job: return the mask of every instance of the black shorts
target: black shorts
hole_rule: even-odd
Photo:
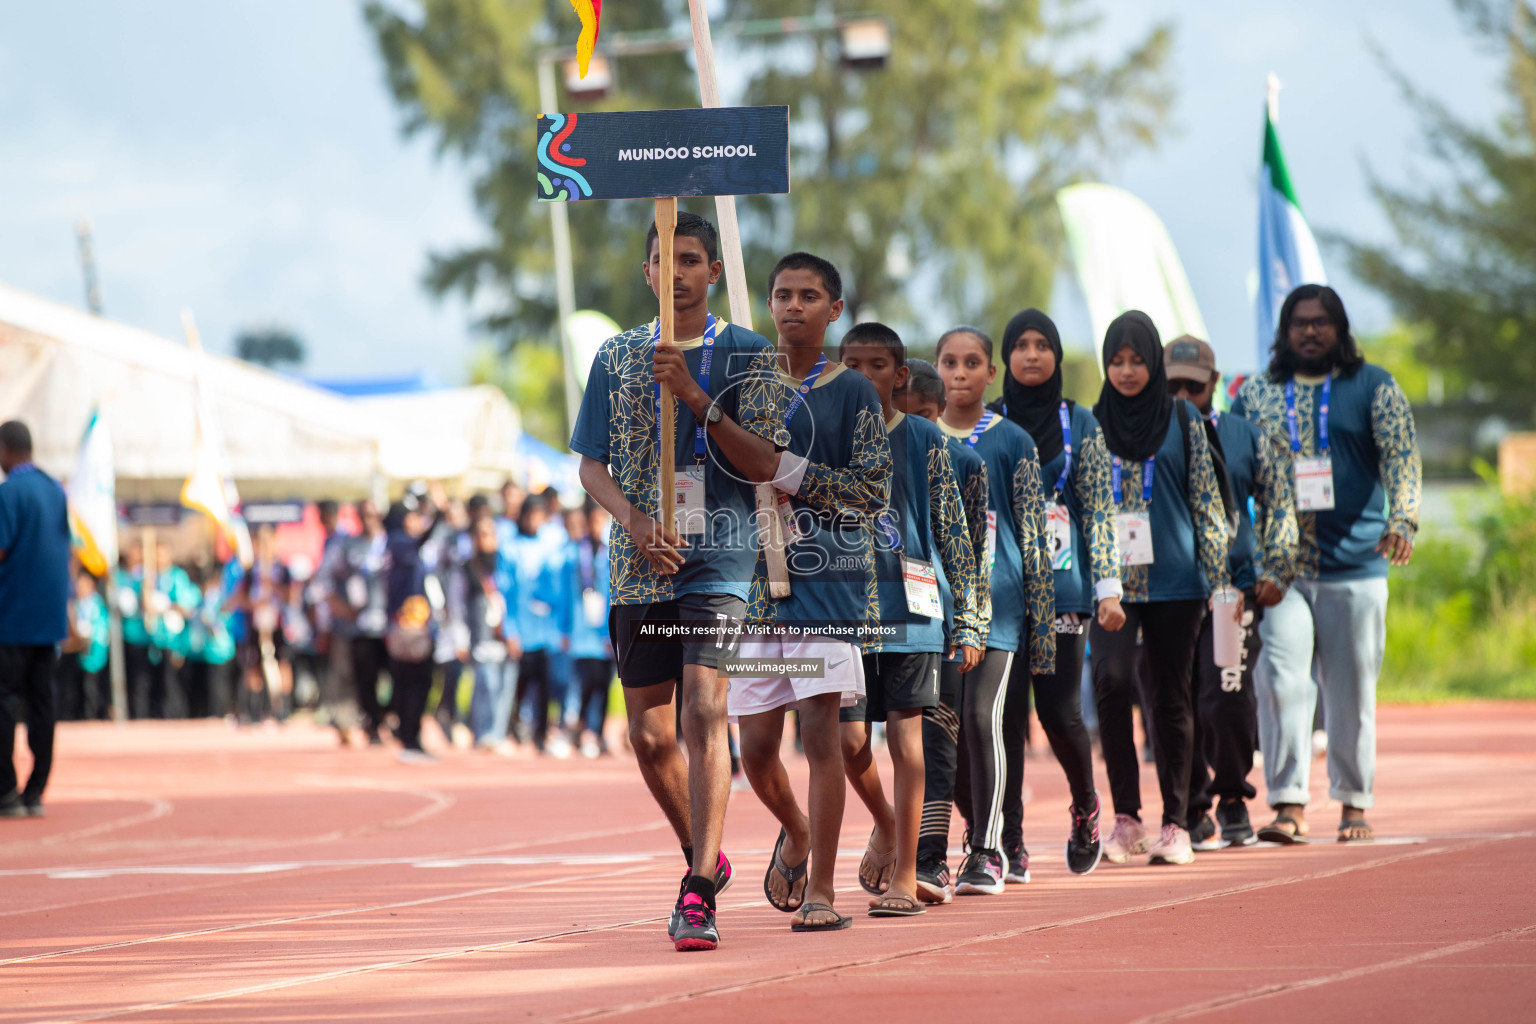
[[[936,652],[917,653],[870,653],[863,656],[866,692],[854,705],[840,709],[840,720],[844,722],[884,722],[890,712],[933,708],[939,705],[938,685],[942,655]]]
[[[259,670],[261,666],[261,647],[259,639],[248,638],[237,645],[237,662],[243,670]],[[281,663],[291,663],[292,650],[281,630],[276,630],[272,637],[274,658]]]
[[[729,594],[687,594],[675,599],[651,604],[612,606],[609,619],[610,636],[616,656],[616,667],[622,686],[632,688],[645,687],[680,679],[685,664],[717,668],[722,661],[735,656],[739,645],[746,602]],[[646,626],[657,631],[656,635],[647,635]]]

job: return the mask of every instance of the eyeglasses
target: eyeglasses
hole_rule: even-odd
[[[1293,333],[1302,334],[1306,332],[1309,327],[1320,333],[1333,325],[1332,319],[1326,316],[1308,319],[1292,319],[1289,329]]]

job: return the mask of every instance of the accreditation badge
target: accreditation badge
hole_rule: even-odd
[[[936,571],[931,564],[909,558],[902,558],[906,601],[909,612],[930,618],[941,618],[943,614],[940,598]]]
[[[1046,526],[1051,558],[1051,567],[1053,571],[1070,571],[1073,567],[1073,532],[1069,509],[1063,504],[1053,502],[1046,504]]]
[[[595,589],[589,588],[583,591],[582,596],[583,613],[586,623],[589,627],[600,627],[607,621],[608,609],[601,595]]]
[[[697,463],[686,468],[680,467],[674,476],[674,527],[680,535],[696,535],[706,533],[707,521],[704,497],[705,493],[704,464]]]
[[[1327,454],[1316,457],[1295,459],[1297,509],[1301,511],[1325,511],[1335,508],[1335,501],[1331,457]]]
[[[1145,514],[1120,512],[1116,516],[1117,532],[1122,566],[1131,566],[1152,564],[1154,560],[1151,521]]]

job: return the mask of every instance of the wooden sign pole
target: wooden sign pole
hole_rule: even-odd
[[[657,227],[660,263],[659,276],[656,281],[659,298],[659,341],[675,342],[675,316],[673,297],[675,258],[674,251],[678,201],[673,197],[655,199],[655,222]],[[660,391],[659,427],[660,433],[659,493],[658,520],[675,528],[675,413],[673,396],[669,388],[663,386]]]
[[[744,260],[734,195],[715,196],[722,254],[731,313],[731,321],[748,330],[752,330],[752,316],[745,273]],[[783,523],[777,511],[777,497],[771,484],[759,484],[754,487],[759,520],[767,525],[764,535],[765,564],[771,598],[784,598],[790,594]],[[720,106],[706,0],[689,0],[691,22],[702,106],[707,108]]]

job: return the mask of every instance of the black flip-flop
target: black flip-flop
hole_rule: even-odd
[[[1300,824],[1290,816],[1281,814],[1276,816],[1272,823],[1259,829],[1256,834],[1256,840],[1275,843],[1279,845],[1294,845],[1307,843],[1308,839],[1299,832]],[[1279,827],[1282,823],[1289,824],[1296,832],[1291,832]]]
[[[1342,818],[1338,828],[1337,841],[1343,843],[1373,842],[1375,838],[1373,827],[1363,818],[1354,820]],[[1356,837],[1347,835],[1348,831],[1357,826],[1364,827],[1369,834],[1365,836]]]
[[[893,895],[881,893],[882,905],[871,907],[868,911],[868,915],[872,917],[910,917],[925,914],[926,910],[916,898],[906,896],[902,894]],[[884,905],[883,900],[897,900],[904,901],[909,905],[905,907]]]
[[[787,899],[793,899],[795,883],[808,876],[809,855],[794,867],[784,863],[780,855],[781,848],[787,839],[787,832],[782,827],[774,847],[763,885],[764,892],[769,904],[781,912],[792,913],[804,906],[804,888],[802,887],[800,898],[802,902],[793,906],[782,904],[775,900],[769,883],[776,870],[787,883]]]
[[[806,903],[797,909],[807,914],[814,912],[823,912],[832,914],[836,920],[829,923],[817,924],[807,924],[803,920],[791,923],[791,931],[798,932],[835,931],[846,929],[852,925],[853,921],[851,916],[842,915],[831,906],[817,902]]]

